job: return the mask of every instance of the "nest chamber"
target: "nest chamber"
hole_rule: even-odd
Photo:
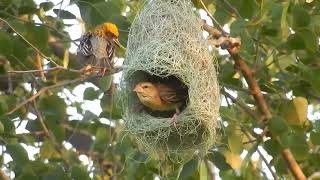
[[[143,150],[151,154],[156,154],[163,153],[168,157],[181,161],[187,160],[196,152],[206,152],[213,144],[217,140],[216,129],[219,124],[218,118],[219,114],[220,99],[215,62],[215,60],[208,50],[208,46],[203,37],[203,32],[200,25],[200,21],[194,13],[192,3],[188,0],[150,0],[135,18],[131,27],[128,40],[127,51],[121,86],[125,94],[123,97],[123,102],[125,110],[124,119],[126,129],[135,139]],[[178,81],[182,84],[187,87],[188,98],[186,105],[181,113],[177,118],[177,126],[174,127],[171,122],[171,118],[159,115],[155,115],[147,111],[136,112],[134,109],[140,103],[133,89],[138,82],[157,78],[161,81]]]

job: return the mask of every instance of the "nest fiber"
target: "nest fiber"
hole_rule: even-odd
[[[220,103],[219,96],[219,90],[215,66],[215,61],[209,51],[206,43],[203,38],[199,19],[195,16],[190,0],[150,0],[136,17],[132,25],[129,35],[126,57],[123,74],[122,87],[126,94],[123,100],[126,111],[124,116],[125,126],[128,132],[135,138],[142,149],[149,153],[158,155],[163,153],[168,157],[173,157],[183,161],[193,156],[194,152],[206,152],[216,139],[216,129],[218,125],[218,114]],[[171,122],[171,118],[165,117],[154,116],[146,111],[136,112],[133,109],[140,103],[135,93],[132,91],[136,83],[147,80],[149,75],[153,77],[155,76],[163,79],[174,76],[188,87],[188,99],[186,107],[177,118],[177,125],[175,128]]]

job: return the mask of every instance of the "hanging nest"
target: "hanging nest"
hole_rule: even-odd
[[[156,155],[164,154],[168,157],[180,162],[187,160],[193,156],[195,152],[206,152],[213,144],[217,140],[216,129],[219,124],[218,120],[220,101],[219,88],[217,80],[217,75],[215,67],[215,60],[209,52],[208,47],[203,38],[202,31],[199,20],[193,12],[190,0],[152,0],[144,6],[140,13],[135,19],[132,25],[129,35],[126,57],[121,85],[125,93],[123,100],[123,104],[126,111],[124,117],[125,127],[130,134],[134,137],[142,149],[149,153]],[[177,127],[173,126],[171,120],[172,112],[155,113],[145,110],[138,112],[134,110],[137,105],[141,104],[133,89],[137,83],[145,80],[149,81],[168,82],[168,83],[177,82],[181,85],[187,87],[188,98],[182,111],[177,118]]]

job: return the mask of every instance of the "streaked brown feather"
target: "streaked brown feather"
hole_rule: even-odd
[[[164,84],[156,84],[156,86],[158,90],[161,100],[165,101],[167,103],[178,103],[186,100],[187,96],[181,88],[178,88],[170,87]]]

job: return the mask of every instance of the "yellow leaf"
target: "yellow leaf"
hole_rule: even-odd
[[[239,154],[233,153],[231,151],[227,150],[222,154],[224,154],[226,161],[233,169],[240,169],[242,160],[241,159]]]
[[[67,50],[64,51],[63,65],[64,68],[67,68],[69,63],[69,51]]]
[[[243,135],[240,130],[235,129],[229,134],[228,135],[228,143],[230,151],[234,153],[240,153],[243,149],[242,138],[241,136]]]
[[[282,103],[282,105],[280,107],[280,115],[286,120],[289,125],[295,125],[302,126],[307,120],[308,103],[306,98],[302,97],[297,97],[292,100],[288,102]]]
[[[253,144],[255,143],[250,141],[255,140],[255,136],[254,138],[251,134],[247,134],[251,137],[249,138],[244,134],[242,134],[241,138],[242,136],[242,143],[246,143],[247,144],[243,144],[244,149],[249,150],[251,149]]]
[[[199,180],[207,180],[208,178],[208,169],[205,162],[203,161],[205,160],[202,160],[199,168],[199,176],[200,176]]]

